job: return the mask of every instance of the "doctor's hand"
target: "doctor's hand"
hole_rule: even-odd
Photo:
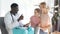
[[[18,19],[18,21],[23,20],[24,16],[22,14]]]
[[[29,23],[28,23],[23,26],[23,27],[27,27],[31,24]]]

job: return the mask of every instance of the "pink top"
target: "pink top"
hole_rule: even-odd
[[[40,18],[36,16],[32,16],[31,19],[31,25],[32,27],[36,27],[36,25],[40,23]]]

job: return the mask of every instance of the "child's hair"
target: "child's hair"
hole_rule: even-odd
[[[39,14],[40,10],[39,8],[38,8],[35,9]]]
[[[41,2],[40,5],[46,5],[46,3],[45,2]]]

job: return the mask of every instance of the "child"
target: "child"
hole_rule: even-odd
[[[38,25],[40,22],[40,17],[39,13],[40,9],[39,10],[38,8],[34,10],[34,14],[31,18],[30,21],[31,25],[34,29],[34,34],[40,34],[38,32],[38,28],[35,28],[39,26]]]
[[[40,14],[41,21],[40,30],[40,34],[48,34],[48,29],[50,26],[50,19],[48,15],[49,6],[48,8],[46,8],[46,4],[47,3],[43,2],[39,5],[41,11]]]

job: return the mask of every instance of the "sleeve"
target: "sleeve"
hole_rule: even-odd
[[[18,26],[19,26],[19,25],[18,21],[11,22],[13,21],[12,20],[10,16],[6,16],[4,19],[5,24],[7,28],[12,29]]]
[[[33,15],[30,19],[30,26],[34,25],[34,24],[33,21],[34,23]]]
[[[23,20],[21,20],[19,21],[19,25],[20,27],[24,26],[23,22],[22,24]]]

